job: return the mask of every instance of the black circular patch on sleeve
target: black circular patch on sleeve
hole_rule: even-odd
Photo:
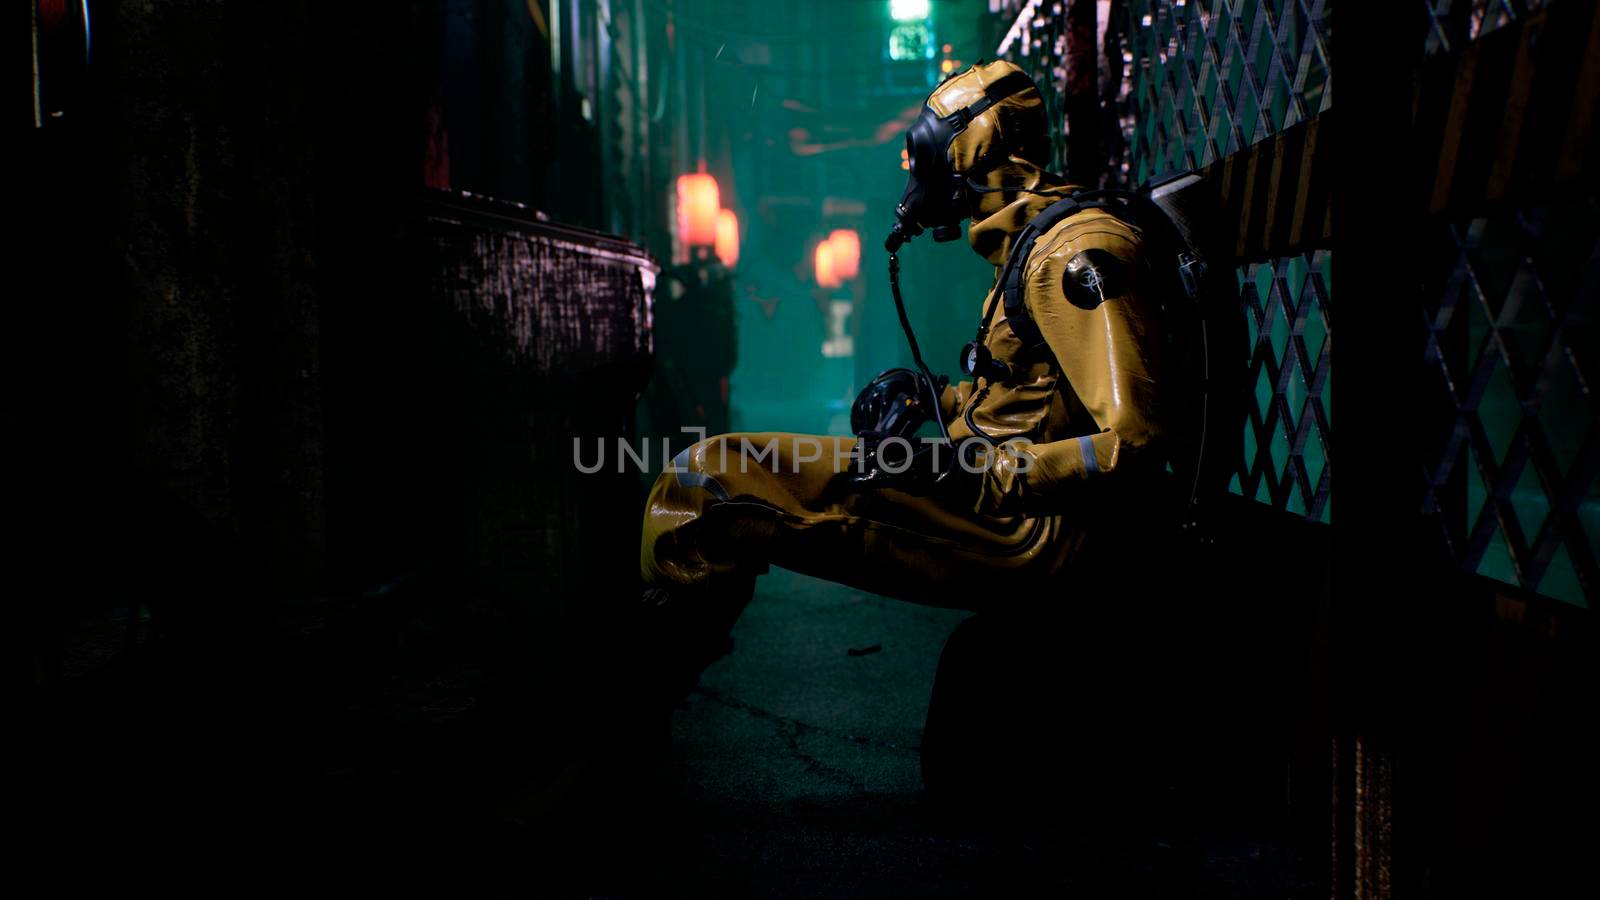
[[[1127,288],[1127,271],[1124,263],[1110,252],[1099,249],[1088,249],[1078,253],[1068,261],[1063,279],[1063,291],[1070,304],[1086,310],[1096,309],[1106,298],[1120,296]]]

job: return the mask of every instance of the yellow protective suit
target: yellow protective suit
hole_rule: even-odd
[[[1164,332],[1138,229],[1100,209],[1071,215],[1036,241],[1024,273],[1024,301],[1054,356],[1020,364],[1014,378],[978,392],[970,381],[946,388],[941,401],[953,441],[972,437],[964,414],[995,439],[1025,438],[1032,445],[1005,444],[982,474],[974,497],[916,496],[892,488],[856,489],[845,478],[854,439],[790,434],[720,435],[693,445],[654,483],[645,512],[640,566],[645,582],[703,586],[727,573],[749,574],[775,565],[915,602],[977,609],[996,596],[1015,597],[1047,582],[1065,586],[1057,573],[1099,562],[1127,566],[1165,462],[1162,379]],[[1025,223],[1067,191],[1063,181],[1012,152],[998,165],[975,166],[998,148],[1025,146],[1006,130],[1044,126],[1039,95],[1032,88],[1008,98],[974,119],[950,147],[956,171],[981,171],[988,187],[1023,186],[1046,193],[978,193],[968,237],[972,248],[998,269]],[[1067,261],[1089,248],[1108,252],[1126,268],[1120,291],[1089,309],[1069,302],[1062,287]],[[968,71],[942,84],[927,102],[941,116],[970,104],[1014,66],[1000,61]],[[1023,347],[1005,320],[1002,305],[985,341],[996,358],[1015,361]]]

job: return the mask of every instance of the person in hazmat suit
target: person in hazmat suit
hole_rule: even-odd
[[[864,435],[853,438],[775,433],[716,435],[684,449],[653,485],[644,514],[641,561],[646,606],[689,611],[708,632],[725,631],[750,595],[754,577],[773,565],[908,601],[973,610],[1032,602],[1103,602],[1104,593],[1152,564],[1140,554],[1167,457],[1166,329],[1142,229],[1111,206],[1057,204],[1082,189],[1045,170],[1050,144],[1044,105],[1033,82],[1012,63],[997,61],[971,67],[938,85],[907,135],[911,174],[887,247],[891,252],[926,228],[937,241],[955,239],[967,218],[970,248],[996,268],[996,285],[975,310],[984,318],[977,339],[962,355],[970,380],[946,386],[909,370],[891,370],[869,385],[855,407]],[[940,422],[939,438],[884,441],[873,419],[909,410]],[[1032,240],[1021,266],[1012,258],[1015,242]],[[1037,217],[1054,206],[1058,215],[1041,230]]]

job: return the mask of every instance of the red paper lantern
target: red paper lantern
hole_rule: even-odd
[[[817,284],[824,288],[838,288],[842,283],[834,268],[834,250],[830,241],[825,240],[818,243],[814,255],[814,265]]]
[[[680,236],[686,246],[715,246],[717,235],[717,221],[720,208],[720,192],[714,177],[707,173],[680,175],[677,181],[678,221]]]
[[[727,209],[719,209],[717,217],[714,253],[723,265],[731,269],[737,265],[740,249],[738,221],[734,212]]]
[[[842,281],[858,277],[859,272],[861,249],[859,236],[855,231],[847,229],[839,229],[831,232],[827,240],[832,248],[833,273]]]

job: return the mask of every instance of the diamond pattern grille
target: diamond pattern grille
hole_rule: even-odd
[[[1135,184],[1174,169],[1199,169],[1332,107],[1330,0],[1128,0],[1125,26],[1131,86],[1124,117],[1128,175]],[[1325,250],[1240,267],[1241,297],[1253,344],[1250,375],[1256,401],[1245,427],[1242,458],[1233,491],[1317,521],[1330,522],[1331,253]]]
[[[1330,448],[1331,252],[1321,250],[1239,268],[1240,292],[1252,346],[1249,376],[1254,398],[1245,425],[1244,454],[1232,484],[1234,492],[1317,521],[1330,522]]]
[[[1128,0],[1134,126],[1129,136],[1130,166],[1135,184],[1174,169],[1197,169],[1331,107],[1329,0]]]
[[[1430,248],[1430,266],[1424,273],[1422,332],[1428,377],[1424,409],[1429,418],[1424,512],[1436,514],[1448,552],[1458,567],[1575,604],[1592,606],[1600,589],[1596,542],[1600,537],[1600,428],[1600,407],[1595,388],[1595,325],[1585,320],[1600,290],[1600,207],[1592,195],[1545,206],[1441,224]]]

